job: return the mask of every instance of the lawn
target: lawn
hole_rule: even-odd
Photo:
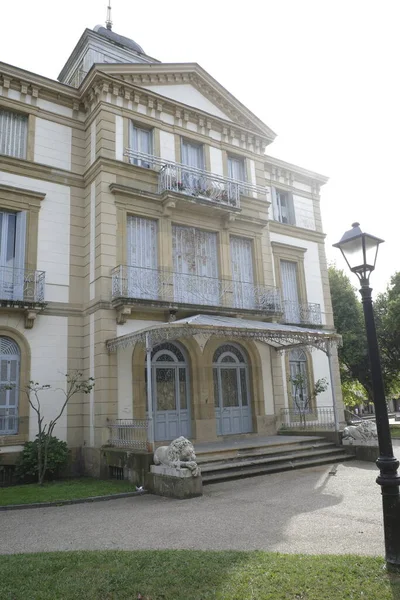
[[[0,506],[15,504],[21,504],[69,500],[135,491],[136,487],[127,481],[109,480],[100,480],[88,478],[81,478],[62,481],[58,481],[47,483],[42,486],[35,484],[29,484],[0,488]]]
[[[400,425],[395,425],[391,424],[390,427],[391,434],[392,438],[400,438]]]
[[[8,600],[134,600],[140,598],[151,600],[373,600],[400,599],[400,578],[386,574],[382,558],[350,556],[321,556],[287,555],[263,552],[239,552],[233,551],[211,552],[176,550],[172,551],[139,551],[63,552],[43,554],[20,554],[0,557],[1,600]]]

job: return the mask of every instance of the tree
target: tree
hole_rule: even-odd
[[[311,404],[311,400],[315,399],[318,395],[326,390],[328,386],[327,380],[326,378],[318,379],[315,383],[312,391],[308,393],[308,383],[305,376],[299,372],[293,377],[289,378],[290,383],[292,384],[294,389],[293,398],[294,404],[300,417],[300,421],[305,427],[306,423],[306,415],[310,412]]]
[[[53,432],[56,424],[61,417],[70,399],[78,393],[88,394],[94,388],[94,380],[92,377],[82,380],[83,374],[77,371],[70,374],[65,375],[66,381],[66,385],[65,389],[59,388],[52,388],[49,384],[43,385],[37,382],[30,381],[24,390],[27,396],[29,404],[37,416],[38,432],[37,438],[38,480],[39,485],[43,484],[47,470],[49,445],[53,437]],[[60,410],[55,418],[44,424],[44,416],[40,400],[41,392],[53,390],[60,390],[64,395],[64,400]]]
[[[362,385],[370,402],[373,398],[368,352],[362,305],[357,296],[357,292],[343,271],[330,266],[328,271],[332,302],[334,321],[337,332],[342,336],[343,343],[338,352],[342,384],[356,382]]]
[[[344,404],[350,407],[363,402],[362,388],[367,396],[363,401],[373,402],[373,395],[366,335],[362,305],[357,292],[344,272],[331,265],[328,270],[332,301],[334,321],[338,333],[342,335],[343,343],[338,352]],[[382,370],[386,397],[389,398],[399,394],[400,390],[400,273],[396,273],[391,280],[391,284],[385,292],[378,295],[374,303],[374,311],[378,341],[381,356]]]

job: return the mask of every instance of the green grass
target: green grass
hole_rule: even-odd
[[[400,578],[385,573],[383,560],[379,558],[348,556],[321,556],[287,555],[263,552],[208,552],[179,550],[175,551],[138,551],[64,552],[41,554],[23,554],[0,557],[0,599],[5,600],[134,600],[141,596],[147,600],[373,600],[400,599]]]
[[[0,506],[15,504],[22,504],[42,502],[48,502],[79,499],[94,496],[98,496],[135,491],[135,486],[128,481],[108,480],[100,480],[88,478],[81,478],[62,481],[58,481],[47,483],[42,486],[35,484],[29,484],[0,488]]]
[[[392,438],[400,438],[400,425],[391,424],[390,427],[391,434]]]

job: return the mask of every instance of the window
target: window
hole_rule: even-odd
[[[274,219],[282,223],[293,225],[295,225],[295,217],[293,201],[293,197],[292,193],[274,188],[272,188],[272,195],[273,207]]]
[[[245,163],[243,158],[231,156],[228,156],[228,177],[236,180],[246,182],[245,169]]]
[[[189,167],[196,168],[202,170],[204,169],[204,160],[203,145],[193,142],[185,140],[182,140],[181,151],[181,159],[183,164]]]
[[[157,240],[157,223],[155,220],[128,215],[127,220],[127,287],[128,297],[137,298],[158,299],[159,293],[158,277]]]
[[[302,350],[298,349],[293,349],[289,355],[289,367],[291,391],[294,412],[311,412],[312,409],[309,391],[308,370],[306,353]]]
[[[217,234],[213,232],[209,232],[190,227],[173,225],[173,248],[174,280],[174,298],[176,302],[216,306],[220,303],[220,283],[218,277]]]
[[[233,300],[235,308],[240,308],[251,309],[255,308],[255,294],[253,268],[253,245],[250,239],[231,236],[230,241],[232,279],[234,283],[233,292]]]
[[[152,140],[153,134],[152,130],[138,127],[131,122],[130,127],[130,148],[134,151],[138,153],[137,157],[132,157],[129,161],[133,164],[147,168],[151,168],[152,166],[151,156],[153,152],[153,145]]]
[[[300,308],[298,288],[298,282],[297,263],[291,261],[281,260],[280,267],[281,267],[282,287],[283,304],[285,320],[286,323],[300,323]]]
[[[18,396],[19,382],[20,360],[20,350],[15,341],[8,337],[0,337],[0,435],[13,435],[18,433]]]
[[[25,240],[26,212],[0,212],[0,300],[24,300],[24,290],[25,274],[24,270],[25,254]]]
[[[27,151],[27,143],[28,117],[24,115],[1,109],[0,110],[0,154],[23,159],[26,159]]]

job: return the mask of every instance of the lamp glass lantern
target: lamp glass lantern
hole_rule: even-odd
[[[375,269],[376,260],[379,246],[384,240],[361,231],[359,223],[353,223],[351,230],[345,232],[340,241],[332,246],[339,248],[350,270],[356,274],[362,284],[368,285],[371,272]]]

